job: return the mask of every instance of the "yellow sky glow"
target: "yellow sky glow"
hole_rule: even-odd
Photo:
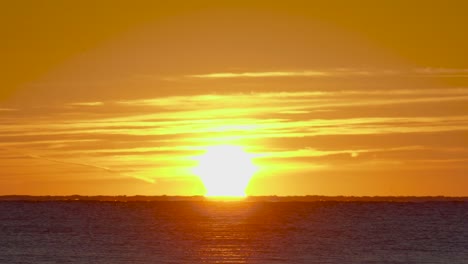
[[[468,195],[468,70],[466,25],[468,5],[459,1],[442,1],[430,4],[420,1],[362,1],[338,4],[324,2],[292,1],[285,3],[266,1],[203,1],[160,4],[155,1],[139,1],[135,4],[106,1],[48,1],[26,1],[31,4],[3,3],[0,9],[0,28],[2,33],[0,77],[0,195],[13,194],[55,195],[77,194],[203,195],[207,188],[196,169],[204,153],[216,146],[237,146],[247,153],[256,169],[254,173],[245,166],[243,175],[253,175],[245,189],[246,195]],[[201,173],[213,177],[223,172],[204,160]]]

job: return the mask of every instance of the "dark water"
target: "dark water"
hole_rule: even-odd
[[[457,202],[391,203],[381,202],[181,202],[13,202],[0,202],[0,263],[468,263],[468,202]]]

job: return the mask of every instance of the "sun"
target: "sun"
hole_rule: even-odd
[[[198,166],[194,169],[194,173],[200,177],[206,189],[206,193],[205,196],[216,197],[242,197],[246,196],[245,190],[251,178],[257,169],[251,160],[252,154],[246,153],[241,147],[237,146],[224,145],[222,146],[216,146],[208,147],[206,152],[203,155],[196,158],[199,162]]]

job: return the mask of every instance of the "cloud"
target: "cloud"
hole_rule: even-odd
[[[208,74],[190,75],[185,77],[194,78],[218,79],[225,78],[257,78],[280,77],[316,77],[329,76],[331,72],[319,71],[314,71],[308,70],[306,71],[280,71],[258,72],[241,72],[237,73],[231,72],[209,73]]]
[[[340,166],[347,159],[372,163],[369,153],[403,153],[396,157],[384,159],[381,164],[399,163],[412,155],[412,140],[407,140],[404,145],[386,144],[396,137],[401,143],[401,137],[414,138],[428,133],[440,135],[439,139],[451,136],[455,131],[468,131],[468,116],[464,110],[468,101],[468,89],[461,88],[439,89],[406,89],[385,90],[299,91],[287,91],[252,93],[209,94],[155,97],[130,100],[109,101],[104,104],[96,104],[92,102],[74,103],[78,106],[99,106],[99,113],[90,111],[88,107],[70,108],[68,104],[49,112],[41,112],[40,118],[33,116],[18,116],[8,113],[0,122],[0,147],[21,150],[32,158],[59,164],[79,165],[152,182],[160,178],[172,178],[191,177],[189,168],[194,165],[193,156],[199,155],[205,147],[217,144],[241,144],[266,159],[279,164],[285,163],[292,172],[295,167],[305,169],[312,158],[322,164],[314,164],[316,168]],[[359,145],[352,140],[356,134],[362,137],[385,135],[388,139],[384,142],[360,141]],[[325,136],[328,143],[339,139],[341,143],[333,149],[325,149],[321,146]],[[420,143],[423,148],[430,147],[432,143],[428,141]],[[427,160],[444,160],[444,155]]]
[[[70,103],[71,106],[101,106],[105,103],[97,101],[95,102],[82,102]]]
[[[184,76],[187,78],[212,79],[219,79],[242,78],[251,78],[294,77],[325,77],[348,76],[381,76],[396,75],[401,72],[395,70],[381,69],[368,69],[346,68],[333,68],[335,69],[311,70],[280,71],[268,71],[246,72],[220,72],[200,74],[190,75]]]
[[[300,77],[350,77],[369,77],[376,76],[380,77],[391,76],[411,76],[415,74],[418,76],[445,77],[468,77],[468,69],[462,68],[432,68],[429,67],[425,68],[419,68],[403,70],[388,69],[344,68],[338,68],[315,70],[280,71],[266,71],[244,72],[217,72],[197,74],[183,76],[186,78],[207,79],[223,79],[246,78],[277,78]],[[172,76],[171,80],[176,80],[178,79]]]
[[[414,70],[416,73],[424,76],[443,77],[468,77],[468,69],[464,68],[437,68],[428,67],[424,68],[419,68]]]
[[[117,174],[121,177],[136,178],[145,181],[149,183],[155,183],[155,179],[150,177],[145,177],[139,174],[128,176],[126,175],[124,170],[120,171],[121,170],[112,169],[107,167],[89,163],[81,162],[76,161],[68,159],[62,159],[48,158],[50,157],[24,152],[23,150],[2,148],[2,150],[12,153],[18,154],[23,157],[28,158],[45,161],[53,163],[69,165],[74,166],[79,166],[99,170],[97,171],[102,171],[113,174]]]

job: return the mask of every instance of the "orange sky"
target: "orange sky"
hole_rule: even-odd
[[[468,196],[468,41],[466,31],[468,6],[465,1],[366,1],[290,1],[272,4],[268,1],[173,1],[169,4],[161,4],[156,1],[3,1],[0,5],[0,56],[0,195],[12,194],[55,195],[69,194],[186,195],[202,194],[203,188],[197,176],[193,175],[194,158],[210,146],[221,144],[239,145],[253,155],[258,169],[246,191],[252,195],[435,195]]]

